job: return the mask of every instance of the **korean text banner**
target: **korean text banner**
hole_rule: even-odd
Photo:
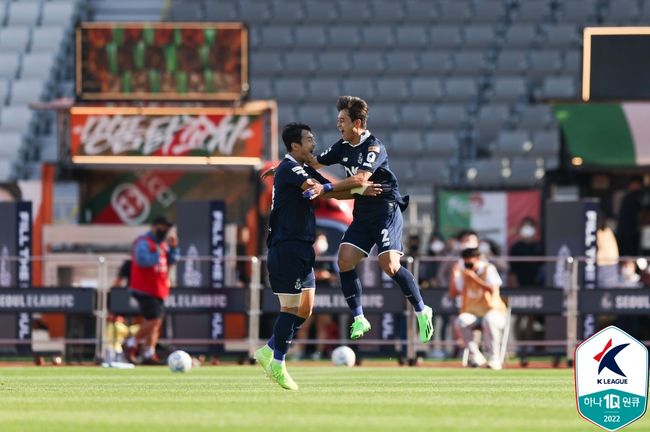
[[[104,157],[124,156],[130,157],[139,156],[179,157],[262,158],[267,132],[267,110],[230,109],[226,108],[132,108],[76,107],[71,109],[71,124],[70,151],[74,162],[98,162],[92,158],[102,157],[101,162],[112,163]]]
[[[76,90],[79,97],[88,100],[238,100],[248,89],[247,29],[240,23],[84,23],[77,29],[76,42]]]

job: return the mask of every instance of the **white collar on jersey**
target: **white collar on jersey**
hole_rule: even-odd
[[[365,130],[361,135],[360,140],[358,144],[352,144],[348,141],[343,141],[344,144],[347,144],[352,147],[356,147],[362,144],[371,134],[372,133],[368,130]]]
[[[296,161],[294,157],[293,158],[290,154],[286,153],[288,154],[285,154],[285,158],[287,158],[293,161],[300,166],[303,166],[298,162]]]

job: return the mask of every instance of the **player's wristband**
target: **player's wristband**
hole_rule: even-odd
[[[363,185],[358,187],[350,189],[350,193],[353,195],[363,195],[368,186],[367,185]]]
[[[324,192],[329,192],[333,190],[334,186],[330,183],[324,183],[323,186]]]

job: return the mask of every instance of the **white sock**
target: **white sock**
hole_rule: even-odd
[[[354,316],[354,320],[366,318],[364,316],[364,314],[362,314]]]
[[[126,346],[130,348],[136,347],[137,345],[137,343],[135,337],[131,336],[133,337],[129,337],[126,341]]]
[[[152,358],[155,354],[155,347],[147,347],[144,353],[144,357],[147,358]]]
[[[276,364],[282,365],[286,363],[285,362],[284,360],[280,360],[273,358],[272,362],[273,361]]]
[[[424,311],[424,310],[422,311],[415,311],[416,316],[418,316],[418,317],[423,315]]]

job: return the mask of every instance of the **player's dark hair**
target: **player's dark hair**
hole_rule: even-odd
[[[301,143],[302,139],[302,130],[306,130],[311,132],[311,128],[307,125],[303,123],[292,122],[284,126],[282,133],[282,139],[288,152],[291,152],[291,143]]]
[[[350,96],[340,96],[337,101],[337,111],[340,111],[346,108],[352,121],[361,120],[361,124],[363,128],[367,128],[368,110],[368,105],[366,101],[358,97]]]
[[[480,251],[476,248],[469,248],[462,251],[461,252],[461,257],[464,259],[472,258],[476,257],[480,257]]]

